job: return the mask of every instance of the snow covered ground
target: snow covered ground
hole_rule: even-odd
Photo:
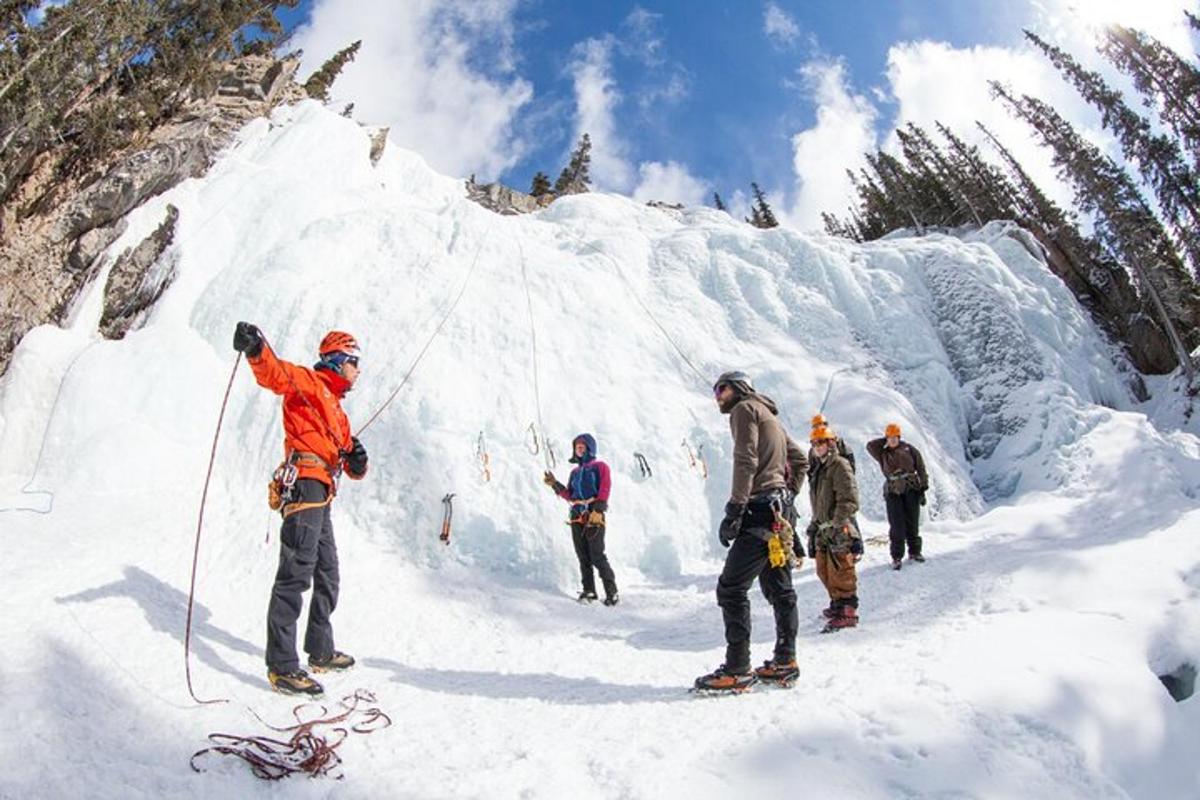
[[[756,790],[824,797],[1200,797],[1200,701],[1173,702],[1155,675],[1200,660],[1200,440],[1161,393],[1148,415],[1136,407],[1106,344],[1061,284],[1036,260],[1021,233],[998,222],[969,237],[892,238],[865,246],[786,230],[759,231],[710,209],[664,212],[613,196],[567,197],[533,217],[501,218],[463,199],[460,182],[433,173],[418,156],[392,147],[372,166],[366,132],[309,102],[253,123],[212,171],[139,208],[114,255],[155,228],[169,201],[181,209],[177,277],[143,327],[117,343],[98,339],[99,291],[82,301],[69,328],[37,328],[24,339],[0,388],[0,642],[0,797],[592,797],[715,797]],[[283,724],[295,702],[266,690],[262,653],[266,601],[276,563],[278,518],[265,507],[265,482],[281,455],[278,404],[242,369],[235,379],[207,505],[192,648],[197,693],[232,703],[194,707],[183,684],[182,641],[196,511],[222,394],[235,358],[229,342],[236,320],[256,321],[282,356],[307,364],[326,329],[351,330],[365,346],[363,379],[345,404],[357,429],[391,394],[462,288],[463,298],[396,400],[363,435],[373,466],[366,482],[345,482],[334,511],[344,585],[334,629],[361,666],[325,681],[330,699],[367,687],[396,724],[344,743],[345,781],[257,782],[241,762],[210,760],[198,775],[187,764],[209,732],[267,733],[249,711]],[[860,568],[861,628],[833,636],[817,635],[825,596],[808,563],[799,574],[801,684],[710,701],[687,696],[692,679],[720,662],[724,645],[713,591],[723,555],[714,531],[728,492],[731,442],[707,385],[728,368],[748,370],[798,438],[819,406],[858,453],[865,535],[886,537],[879,474],[861,446],[895,419],[926,456],[933,484],[924,529],[928,563],[890,571],[885,547],[871,545]],[[541,419],[561,463],[572,435],[591,430],[615,473],[608,544],[623,596],[617,609],[575,605],[577,573],[561,503],[541,485],[542,458],[527,446]],[[755,595],[755,659],[771,655],[770,608]],[[440,545],[441,495],[457,492],[453,544]],[[483,433],[492,479],[485,483],[475,448]],[[633,452],[645,453],[654,477],[641,477]]]

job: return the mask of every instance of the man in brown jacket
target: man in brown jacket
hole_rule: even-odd
[[[729,415],[734,444],[732,489],[719,530],[719,540],[729,551],[717,588],[717,599],[723,613],[727,646],[725,663],[714,672],[696,679],[696,688],[705,691],[743,691],[759,679],[790,686],[799,674],[794,650],[798,623],[795,592],[792,583],[793,544],[791,535],[778,535],[780,518],[786,513],[790,474],[793,490],[799,490],[808,466],[802,449],[786,435],[773,400],[754,391],[748,376],[741,372],[726,372],[714,383],[714,394],[721,412]],[[773,658],[753,672],[750,666],[751,617],[748,590],[756,578],[775,615],[776,635]],[[771,544],[782,565],[771,566]]]
[[[906,543],[910,561],[924,562],[921,538],[919,534],[920,506],[925,505],[925,493],[928,488],[928,477],[922,456],[915,446],[901,440],[901,429],[897,423],[889,423],[885,429],[885,436],[868,442],[866,446],[869,454],[879,462],[884,478],[884,494],[889,525],[890,552],[893,570],[901,569]]]
[[[836,436],[825,426],[812,431],[811,440],[816,463],[809,474],[812,517],[808,532],[816,545],[816,571],[830,598],[830,605],[824,615],[829,619],[822,632],[826,633],[857,626],[858,610],[856,563],[863,553],[862,539],[853,518],[858,508],[858,492],[853,470],[845,459],[835,451]]]

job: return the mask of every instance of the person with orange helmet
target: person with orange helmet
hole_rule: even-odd
[[[922,540],[919,534],[920,507],[925,504],[925,494],[928,488],[928,477],[923,459],[918,449],[909,443],[901,440],[901,427],[896,423],[887,423],[883,437],[872,440],[866,444],[868,452],[879,464],[884,476],[883,488],[889,525],[890,554],[894,571],[901,568],[907,544],[909,561],[924,562]]]
[[[838,454],[836,447],[837,437],[829,427],[821,426],[811,432],[810,441],[816,463],[809,471],[809,488],[812,517],[808,530],[810,541],[815,543],[816,572],[831,600],[825,615],[827,622],[822,632],[827,633],[858,626],[858,602],[856,565],[863,552],[862,540],[855,518],[859,506],[858,491],[854,471],[847,460]]]
[[[303,603],[302,593],[313,587],[304,643],[310,669],[316,672],[344,670],[356,663],[352,657],[336,649],[330,617],[337,605],[339,586],[338,558],[330,511],[342,471],[354,480],[364,478],[369,464],[365,448],[352,433],[340,401],[359,378],[359,346],[353,335],[335,330],[326,335],[319,346],[319,361],[310,369],[279,359],[256,326],[246,322],[237,323],[233,341],[234,348],[245,355],[259,385],[283,397],[284,459],[272,488],[278,493],[283,521],[280,533],[280,558],[268,608],[266,662],[270,684],[280,693],[320,696],[324,688],[300,667],[296,647],[297,623]]]

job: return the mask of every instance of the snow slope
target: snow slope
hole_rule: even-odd
[[[283,723],[294,703],[264,690],[263,616],[276,558],[277,517],[265,508],[265,482],[281,455],[278,405],[242,367],[233,384],[206,512],[192,658],[197,692],[234,703],[193,708],[183,685],[181,643],[196,512],[222,394],[234,361],[229,339],[237,319],[256,321],[282,356],[306,363],[327,328],[351,330],[366,347],[363,377],[345,404],[356,429],[385,401],[445,317],[410,382],[363,436],[373,464],[366,482],[345,482],[334,510],[344,586],[335,622],[339,646],[360,658],[357,670],[327,680],[330,697],[369,687],[397,724],[344,745],[345,782],[289,780],[288,796],[391,797],[711,797],[759,787],[833,797],[1200,797],[1200,771],[1190,754],[1200,726],[1198,701],[1172,702],[1155,675],[1200,658],[1199,440],[1189,432],[1159,430],[1134,407],[1108,345],[1018,231],[998,222],[969,237],[892,238],[865,246],[786,230],[759,231],[710,209],[668,213],[605,194],[566,198],[533,217],[501,218],[463,199],[460,182],[432,172],[418,156],[392,147],[372,166],[367,135],[355,124],[308,102],[251,124],[207,177],[180,186],[136,211],[114,255],[156,227],[169,201],[181,210],[177,278],[141,328],[117,343],[97,339],[99,291],[82,301],[68,329],[38,328],[25,337],[0,388],[0,559],[7,657],[0,664],[0,797],[253,796],[275,792],[231,760],[196,776],[186,762],[210,731],[266,732],[247,709]],[[879,474],[861,446],[895,419],[928,459],[932,484],[925,528],[929,563],[892,573],[884,547],[872,546],[860,567],[863,627],[831,638],[815,635],[824,594],[809,565],[796,575],[802,611],[799,690],[700,702],[685,695],[693,677],[719,663],[724,647],[713,591],[722,555],[714,530],[728,491],[731,450],[726,419],[716,411],[707,384],[730,367],[748,370],[799,438],[820,406],[857,451],[866,536],[886,536]],[[561,504],[541,486],[542,455],[529,452],[530,426],[542,427],[561,463],[572,435],[591,430],[615,473],[608,545],[624,599],[616,609],[575,606],[577,573]],[[755,659],[770,656],[770,609],[755,596]],[[453,545],[437,542],[444,493],[457,492]],[[483,433],[492,479],[485,483],[475,449]],[[689,465],[688,449],[701,452],[709,477]],[[655,474],[641,477],[633,452],[644,453]]]

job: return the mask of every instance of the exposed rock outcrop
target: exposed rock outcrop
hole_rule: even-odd
[[[504,215],[515,215],[534,212],[549,205],[556,196],[548,193],[539,197],[535,197],[499,183],[478,184],[473,176],[466,181],[466,190],[468,198],[491,210]]]
[[[135,247],[124,252],[111,267],[105,288],[104,307],[99,325],[101,333],[107,338],[120,339],[140,322],[143,312],[152,306],[175,278],[177,258],[163,255],[174,239],[179,212],[175,206],[168,204],[166,218],[157,229]]]
[[[307,95],[293,79],[300,60],[294,56],[280,60],[265,56],[248,56],[227,64],[208,95],[194,100],[174,120],[155,129],[143,142],[114,154],[106,170],[64,181],[54,173],[54,154],[43,154],[21,171],[26,178],[0,209],[0,375],[6,370],[12,351],[26,331],[39,324],[62,322],[82,288],[94,277],[102,261],[97,257],[125,231],[124,216],[149,199],[192,177],[204,174],[215,155],[249,119],[268,114],[275,106],[304,99]],[[170,281],[147,278],[162,249],[151,258],[154,246],[147,244],[147,250],[135,248],[119,275],[106,335],[121,335],[141,309],[135,307],[147,297],[156,298]]]

